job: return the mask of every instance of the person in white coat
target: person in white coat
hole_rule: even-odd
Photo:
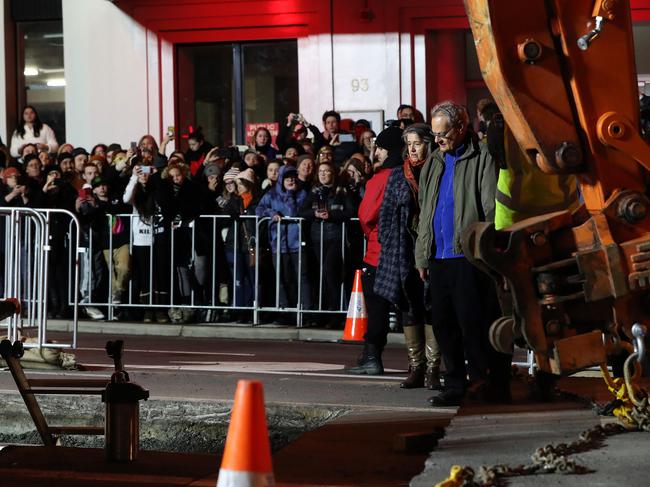
[[[39,151],[43,150],[51,153],[56,152],[59,146],[54,132],[51,127],[41,122],[36,111],[33,106],[27,105],[23,110],[22,115],[22,119],[13,133],[11,140],[10,149],[11,156],[17,158],[21,157],[24,146],[31,143],[36,145]]]

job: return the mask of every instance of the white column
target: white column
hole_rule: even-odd
[[[12,135],[7,133],[7,125],[6,116],[7,111],[6,96],[6,76],[8,75],[7,71],[5,55],[5,41],[4,24],[5,26],[4,13],[5,8],[4,6],[5,0],[0,0],[0,26],[3,26],[0,37],[0,55],[2,59],[3,75],[0,75],[0,113],[3,116],[0,116],[0,136],[5,144],[10,145],[9,137]]]
[[[63,16],[66,114],[67,142],[88,148],[99,142],[108,143],[117,142],[128,148],[129,143],[153,129],[151,125],[152,117],[147,115],[147,103],[150,90],[147,81],[147,39],[145,28],[110,2],[103,0],[62,0]],[[157,113],[158,102],[156,98],[155,107]],[[149,97],[150,113],[152,99]]]

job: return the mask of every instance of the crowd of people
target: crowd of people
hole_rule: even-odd
[[[391,310],[399,311],[407,348],[409,375],[400,385],[404,388],[426,387],[437,392],[429,401],[436,406],[456,406],[468,392],[488,401],[509,401],[509,355],[495,352],[488,343],[488,327],[501,313],[494,282],[464,258],[461,233],[476,221],[493,221],[500,210],[502,226],[514,220],[517,208],[500,208],[495,202],[498,192],[506,192],[513,176],[498,157],[507,137],[495,103],[485,100],[478,106],[479,123],[476,131],[465,106],[446,101],[433,107],[429,125],[411,105],[400,105],[396,117],[377,135],[366,120],[343,120],[335,110],[322,115],[323,131],[295,112],[282,121],[276,141],[265,127],[256,130],[250,148],[241,154],[236,147],[213,147],[198,130],[188,136],[186,151],[166,151],[173,135],[167,134],[159,144],[148,134],[127,150],[116,144],[97,144],[91,150],[57,142],[52,131],[40,121],[34,107],[25,107],[9,148],[0,153],[3,206],[68,209],[79,216],[83,244],[91,248],[82,264],[81,303],[93,303],[97,294],[109,293],[111,304],[141,302],[144,321],[181,322],[207,318],[194,315],[191,304],[237,308],[235,317],[227,309],[221,318],[250,322],[252,306],[267,306],[279,309],[344,310],[354,270],[360,267],[369,322],[363,352],[348,374],[383,374],[382,353],[386,344]],[[57,282],[48,289],[52,317],[65,313],[67,304],[65,227],[53,225],[51,272]],[[91,318],[104,319],[103,311],[93,306],[84,307]],[[290,314],[275,314],[280,322],[296,323]],[[443,388],[440,378],[441,361],[445,367]],[[497,130],[490,145],[485,134]]]
[[[373,143],[375,135],[367,121],[342,120],[337,111],[324,112],[322,132],[298,113],[291,113],[282,122],[275,142],[266,128],[258,128],[248,150],[241,152],[235,147],[213,147],[199,129],[188,135],[186,151],[167,149],[175,135],[167,133],[159,143],[149,134],[130,147],[100,143],[89,149],[58,142],[52,129],[40,120],[34,107],[26,106],[9,146],[0,150],[0,190],[4,207],[61,208],[75,213],[81,224],[81,245],[90,249],[81,260],[80,300],[87,317],[105,320],[107,308],[96,303],[110,303],[117,306],[114,317],[158,322],[208,320],[252,322],[252,306],[326,311],[345,309],[355,268],[360,268],[364,242],[356,217],[367,181],[373,176]],[[69,314],[69,250],[67,246],[65,216],[57,214],[51,232],[50,274],[57,284],[49,287],[48,307],[51,318]],[[289,313],[274,313],[275,321],[295,324],[295,317]],[[205,307],[234,308],[207,313]],[[309,321],[325,321],[316,314]],[[140,314],[128,304],[139,304]],[[415,111],[405,106],[408,117]]]

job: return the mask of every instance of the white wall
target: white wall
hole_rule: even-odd
[[[150,123],[157,120],[158,109],[157,80],[157,68],[150,74],[148,94],[147,34],[145,28],[124,13],[112,3],[105,0],[63,0],[64,59],[66,84],[66,129],[69,143],[88,148],[99,142],[108,143],[118,142],[127,148],[130,141],[152,131],[158,131],[158,126]],[[148,58],[157,60],[157,49]],[[152,95],[151,86],[155,88]]]
[[[410,49],[406,51],[409,57],[403,59],[404,48],[400,46],[400,36],[397,32],[381,34],[355,34],[335,35],[323,34],[298,40],[299,66],[300,109],[307,119],[322,128],[321,116],[324,111],[333,108],[339,111],[351,112],[383,110],[385,119],[395,118],[396,109],[403,102],[410,103],[411,94],[410,77]],[[407,83],[406,90],[401,84]]]
[[[6,116],[7,111],[6,102],[6,79],[7,73],[5,55],[5,45],[4,20],[5,0],[0,0],[0,26],[3,28],[0,28],[0,66],[4,67],[3,73],[0,77],[0,136],[5,144],[9,144],[7,135]]]
[[[151,133],[159,140],[162,131],[174,123],[173,45],[162,41],[160,67],[158,63],[158,37],[107,0],[63,0],[63,18],[66,89],[66,126],[69,142],[89,148],[99,142],[109,143],[117,142],[125,146],[145,133]],[[394,118],[397,106],[403,102],[410,103],[412,92],[417,91],[418,105],[423,104],[423,80],[424,62],[416,72],[415,88],[411,79],[411,53],[407,35],[396,33],[343,35],[321,34],[298,39],[298,57],[300,110],[308,120],[320,127],[322,112],[332,108],[343,111],[383,110],[385,119]],[[423,47],[416,43],[416,58],[423,60]]]

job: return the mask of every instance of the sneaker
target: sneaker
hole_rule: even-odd
[[[183,321],[183,309],[174,307],[169,310],[168,315],[172,323],[182,323]]]
[[[194,309],[190,308],[182,308],[181,310],[182,318],[182,322],[185,323],[191,323],[195,322],[197,313],[196,313]]]
[[[113,295],[112,296],[112,303],[115,304],[122,304],[122,295],[121,293],[117,293]]]
[[[143,318],[143,322],[146,323],[152,323],[153,321],[153,312],[150,310],[145,310],[144,313]]]
[[[160,324],[164,324],[169,323],[168,313],[164,310],[161,309],[154,311],[156,322]]]
[[[103,312],[97,308],[92,306],[87,306],[83,308],[85,312],[88,317],[94,320],[104,320],[105,316]]]

